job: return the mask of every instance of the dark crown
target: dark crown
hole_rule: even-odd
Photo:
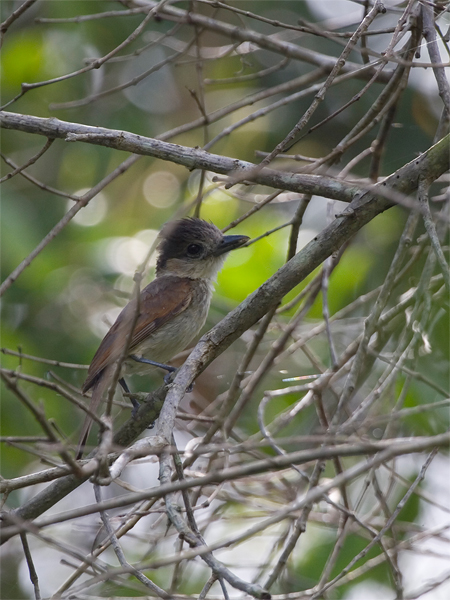
[[[157,270],[163,269],[168,259],[175,258],[184,258],[189,256],[188,249],[191,244],[201,244],[206,252],[211,252],[218,247],[223,238],[221,231],[213,224],[198,218],[185,218],[174,222],[167,223],[162,229],[160,235],[160,241],[157,249],[159,254],[157,262]]]

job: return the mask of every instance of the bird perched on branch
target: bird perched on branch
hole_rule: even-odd
[[[228,252],[244,245],[250,238],[242,235],[225,235],[213,224],[197,218],[186,218],[165,225],[161,231],[157,252],[156,277],[140,294],[139,301],[133,300],[126,305],[102,341],[89,367],[87,378],[82,388],[83,394],[92,388],[90,410],[96,412],[110,385],[117,363],[122,354],[132,327],[133,329],[126,358],[122,364],[119,383],[128,391],[123,375],[129,373],[144,373],[152,366],[158,366],[170,371],[176,370],[165,363],[185,348],[200,331],[206,320],[213,291],[213,284]],[[76,457],[80,458],[92,424],[91,418],[86,415]],[[135,401],[135,409],[139,406]]]

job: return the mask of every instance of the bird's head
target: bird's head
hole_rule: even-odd
[[[156,271],[157,276],[168,274],[196,279],[202,279],[213,280],[222,266],[228,252],[242,246],[250,239],[246,236],[240,235],[225,235],[213,224],[198,218],[187,218],[167,223],[160,233]]]

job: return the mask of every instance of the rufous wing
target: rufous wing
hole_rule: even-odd
[[[156,279],[147,286],[140,294],[139,313],[134,329],[130,346],[130,352],[148,337],[171,319],[186,310],[192,300],[191,279],[165,276]],[[83,392],[89,390],[94,384],[104,369],[120,357],[129,330],[135,315],[135,303],[131,301],[121,312],[115,322],[102,341],[89,367],[87,378],[83,386]]]

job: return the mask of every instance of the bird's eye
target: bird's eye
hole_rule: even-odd
[[[199,244],[192,243],[194,244],[190,244],[187,248],[187,252],[188,256],[193,257],[198,257],[200,254],[202,250],[202,246]]]

